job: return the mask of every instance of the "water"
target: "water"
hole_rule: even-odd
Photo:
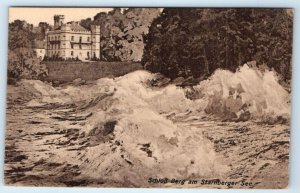
[[[160,88],[151,86],[149,82],[155,75],[145,71],[137,71],[115,79],[104,78],[82,86],[67,85],[58,88],[36,80],[22,80],[18,86],[8,88],[8,123],[7,127],[5,177],[8,184],[75,186],[127,186],[131,187],[170,186],[170,184],[150,184],[146,181],[151,177],[190,179],[216,179],[240,181],[244,179],[255,181],[251,187],[268,186],[286,186],[287,176],[280,178],[281,183],[267,177],[274,176],[274,168],[283,168],[277,173],[286,174],[288,159],[290,102],[289,93],[279,84],[275,73],[271,71],[262,72],[244,65],[236,74],[225,70],[218,70],[209,78],[191,89],[178,87],[171,84]],[[195,97],[192,101],[186,94],[192,91]],[[197,184],[192,187],[203,187]]]

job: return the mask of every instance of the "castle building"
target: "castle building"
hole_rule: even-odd
[[[54,15],[54,29],[46,32],[46,56],[49,58],[75,59],[76,58],[83,61],[87,61],[100,58],[100,26],[95,25],[91,25],[91,29],[90,31],[81,26],[78,22],[71,21],[73,22],[64,23],[64,15]]]

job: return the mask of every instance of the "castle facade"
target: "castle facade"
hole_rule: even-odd
[[[64,15],[54,15],[54,29],[46,32],[46,55],[48,58],[77,59],[84,61],[88,61],[93,60],[100,59],[100,26],[95,25],[91,25],[91,30],[87,30],[78,23],[80,22],[71,21],[73,22],[64,23]]]

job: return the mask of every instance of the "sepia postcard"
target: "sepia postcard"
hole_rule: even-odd
[[[263,189],[281,189],[289,187],[289,153],[290,141],[293,10],[284,8],[101,8],[40,7],[9,7],[8,64],[4,177],[5,184],[11,186],[100,187],[170,188]]]

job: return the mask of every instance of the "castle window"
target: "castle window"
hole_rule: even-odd
[[[55,40],[57,40],[57,37],[55,35]]]
[[[71,47],[73,50],[74,47],[72,43],[71,42]]]
[[[60,49],[60,44],[58,44],[58,49]]]
[[[90,59],[90,54],[91,53],[87,52],[87,58]]]
[[[80,35],[79,42],[82,42],[82,37]]]
[[[71,41],[74,41],[74,36],[71,36]]]
[[[82,45],[80,43],[79,45],[79,49],[82,49]]]
[[[90,42],[90,37],[87,37],[87,42]]]
[[[75,55],[74,54],[73,50],[72,52],[71,50],[71,56]]]

